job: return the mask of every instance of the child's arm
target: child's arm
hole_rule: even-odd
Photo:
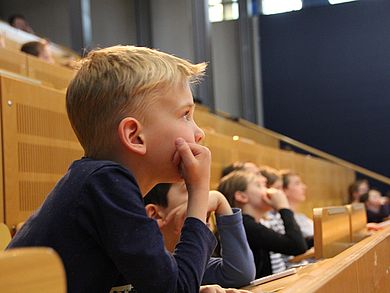
[[[250,293],[250,291],[249,291],[241,289],[226,288],[228,289],[223,288],[218,285],[207,285],[205,286],[201,286],[199,292],[200,293]]]
[[[285,225],[285,234],[278,233],[251,219],[247,216],[244,217],[245,229],[247,237],[252,249],[262,249],[288,255],[296,255],[304,253],[307,249],[307,245],[299,227],[295,221],[293,212],[288,209],[280,209],[279,212]]]
[[[207,265],[202,284],[212,284],[216,283],[225,287],[240,287],[248,284],[255,278],[255,269],[253,255],[248,244],[242,221],[242,215],[240,209],[235,208],[232,210],[225,197],[220,193],[216,191],[210,191],[209,206],[215,209],[218,231],[220,235],[222,258],[211,258]],[[220,204],[214,204],[218,202]]]

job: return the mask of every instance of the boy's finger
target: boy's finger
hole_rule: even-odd
[[[175,166],[179,166],[180,162],[180,155],[178,151],[175,151],[174,155],[173,156],[172,161],[174,165]]]
[[[181,138],[177,138],[179,139],[176,139],[176,148],[179,154],[182,161],[185,165],[190,164],[191,164],[194,158],[194,156],[187,142],[183,141],[185,140]]]

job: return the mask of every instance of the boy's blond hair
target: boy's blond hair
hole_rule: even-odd
[[[171,55],[148,48],[129,46],[114,46],[108,48],[92,51],[80,61],[78,71],[68,87],[66,95],[66,107],[71,124],[87,156],[97,158],[103,156],[111,151],[119,122],[129,115],[143,122],[143,115],[152,98],[162,94],[171,87],[185,82],[194,83],[203,75],[206,67],[205,63],[195,64]]]
[[[251,172],[243,170],[237,170],[239,171],[234,171],[223,177],[220,181],[220,183],[217,189],[225,196],[229,203],[232,207],[236,207],[235,196],[235,192],[239,191],[243,192],[247,190],[249,183],[255,180],[259,176]]]

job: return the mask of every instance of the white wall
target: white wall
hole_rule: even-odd
[[[215,98],[216,109],[226,112],[237,117],[240,115],[241,80],[240,71],[238,40],[238,23],[235,21],[228,21],[212,23],[211,33],[213,73]]]
[[[56,43],[71,47],[70,14],[68,1],[54,0],[20,0],[16,1],[0,0],[1,16],[6,21],[10,15],[16,13],[24,15],[34,30],[36,34],[47,38]],[[120,44],[136,44],[136,32],[134,2],[133,0],[90,0],[92,29],[92,47],[98,45],[103,47],[106,46]]]
[[[4,0],[0,0],[1,14],[2,18],[7,21],[9,16],[13,14],[20,14],[24,15],[37,35],[47,38],[56,43],[69,47],[71,47],[71,40],[69,20],[69,12],[68,1],[52,0],[20,0],[14,1]]]
[[[192,45],[193,44],[192,31],[192,23],[191,4],[190,0],[151,0],[152,33],[153,47],[161,50],[189,60],[194,60],[194,53]]]
[[[96,46],[105,47],[119,44],[124,45],[132,45],[136,44],[136,29],[134,1],[124,0],[90,0],[91,8],[92,36],[92,47]]]

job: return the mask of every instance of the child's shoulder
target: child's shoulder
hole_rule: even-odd
[[[76,180],[79,186],[94,185],[106,188],[113,188],[109,185],[119,186],[124,185],[128,189],[130,184],[133,190],[139,190],[138,184],[133,174],[126,168],[120,164],[113,161],[105,160],[98,160],[85,157],[73,162],[65,176],[68,182],[73,182]]]
[[[118,163],[113,161],[107,160],[98,160],[86,157],[84,157],[79,160],[74,161],[70,167],[69,170],[74,173],[83,173],[86,177],[95,173],[105,173],[118,172],[122,172],[131,176],[132,176],[131,172],[127,169]]]

